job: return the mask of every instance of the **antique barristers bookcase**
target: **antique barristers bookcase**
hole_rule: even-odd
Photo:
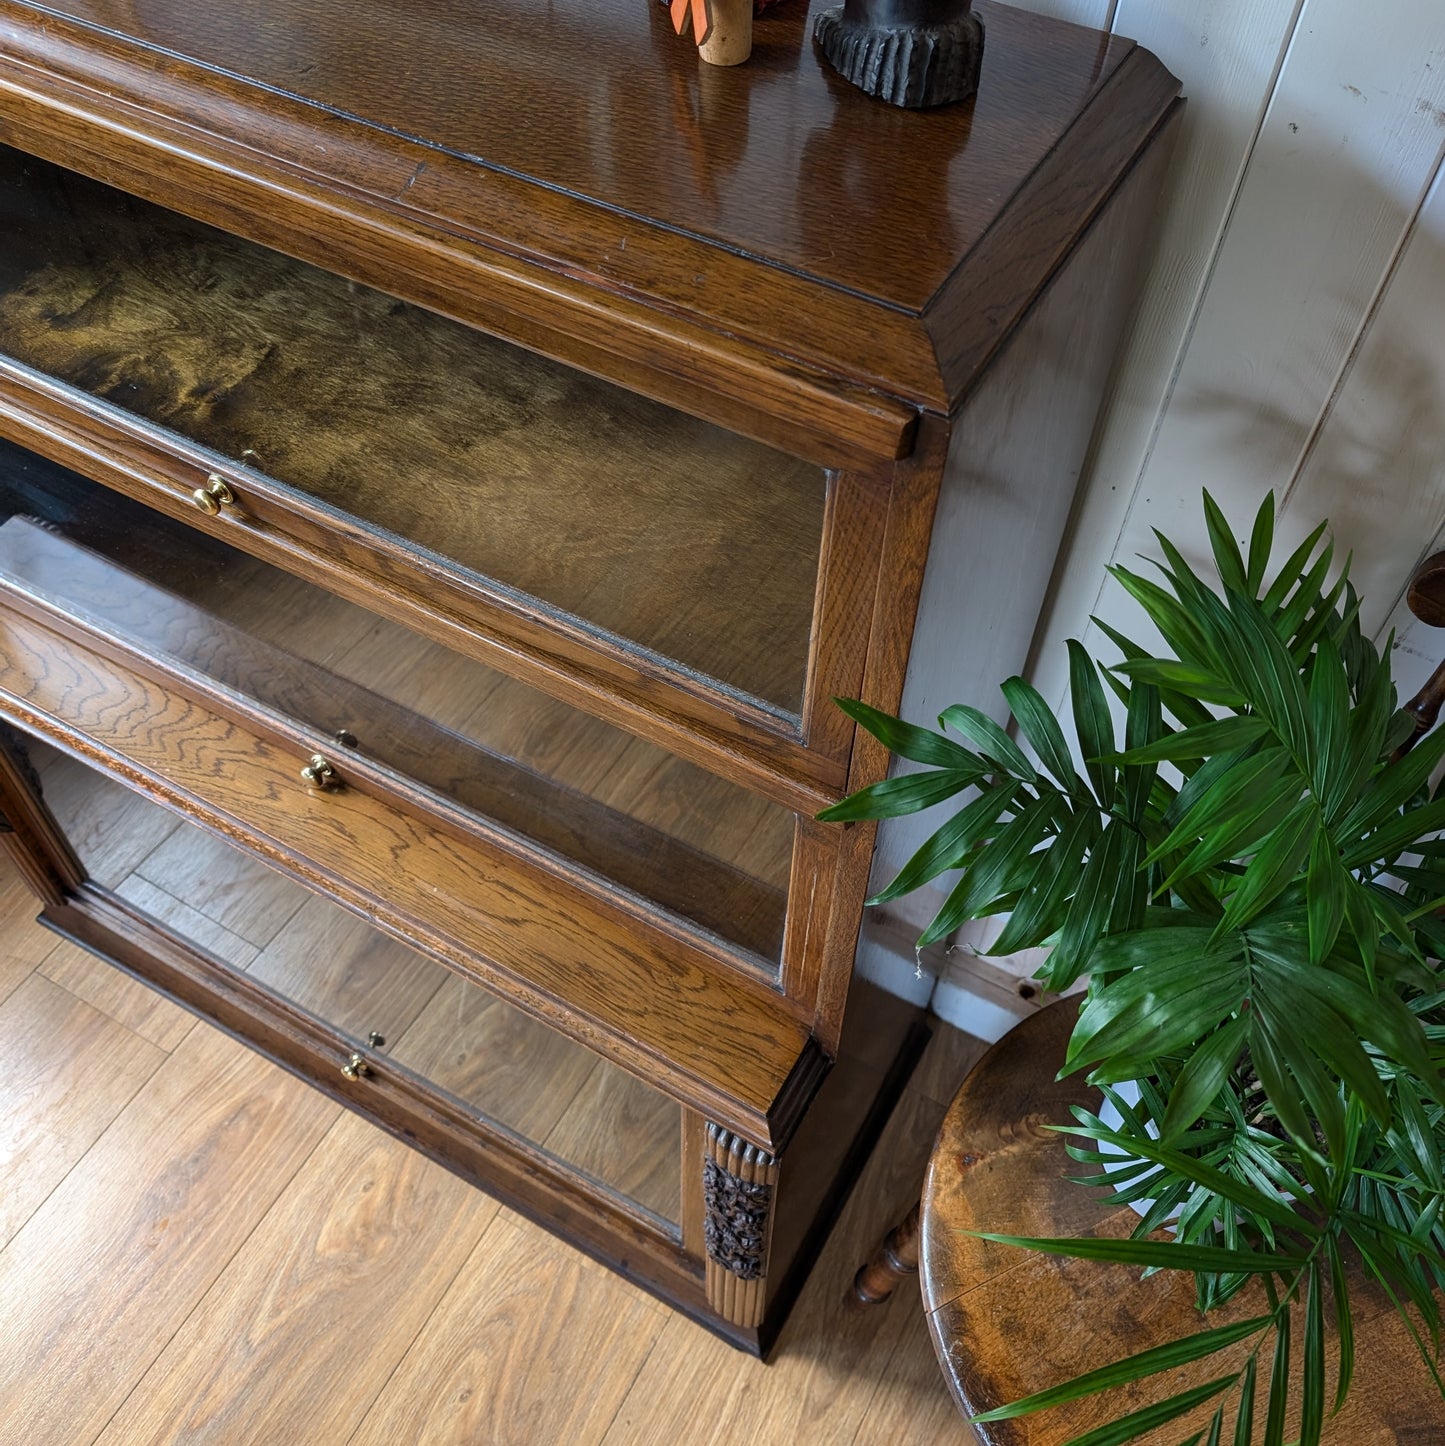
[[[803,0],[767,12],[748,66],[709,71],[652,0],[256,0],[245,7],[117,0],[0,1],[0,803],[6,840],[51,923],[747,1347],[770,1342],[908,1060],[912,1011],[853,977],[874,833],[814,822],[818,809],[885,772],[886,755],[829,702],[836,695],[934,710],[958,630],[997,631],[1023,645],[1062,528],[1122,326],[1178,100],[1175,81],[1131,43],[993,5],[978,99],[934,113],[897,111],[851,90],[814,54]]]

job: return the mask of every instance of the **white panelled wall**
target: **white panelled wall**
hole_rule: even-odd
[[[1208,556],[1199,492],[1206,486],[1243,530],[1266,488],[1277,489],[1281,542],[1295,540],[1328,517],[1340,552],[1350,551],[1367,627],[1396,635],[1396,675],[1402,698],[1410,695],[1445,654],[1445,633],[1418,625],[1403,607],[1403,592],[1418,561],[1445,546],[1445,5],[1437,0],[1088,0],[1021,0],[1029,8],[1113,30],[1150,48],[1183,82],[1187,106],[1151,271],[1093,445],[1027,671],[1047,698],[1062,705],[1067,687],[1066,638],[1078,637],[1100,657],[1115,655],[1089,616],[1138,633],[1138,614],[1103,569],[1149,548],[1157,526],[1202,565]],[[977,958],[982,933],[928,963],[941,973],[934,1007],[965,1029],[993,1038],[1031,1006],[1018,992],[1031,960]],[[939,899],[898,902],[894,919],[874,922],[874,940],[912,937]],[[958,699],[997,711],[992,679],[976,698]],[[912,973],[912,953],[894,943],[893,952]]]

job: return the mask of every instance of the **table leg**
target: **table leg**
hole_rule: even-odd
[[[915,1205],[904,1220],[890,1231],[871,1258],[860,1269],[854,1279],[853,1290],[857,1300],[866,1305],[880,1304],[891,1296],[898,1282],[906,1276],[918,1273],[919,1264],[920,1207]]]

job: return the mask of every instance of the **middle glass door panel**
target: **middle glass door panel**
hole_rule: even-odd
[[[775,968],[782,944],[795,817],[781,807],[320,589],[6,443],[0,443],[0,584],[35,597],[140,655],[178,666],[333,739],[339,762],[352,748],[422,787],[667,911]]]

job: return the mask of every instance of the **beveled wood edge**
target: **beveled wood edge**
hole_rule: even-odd
[[[880,579],[882,544],[894,485],[853,473],[835,471],[829,479],[812,618],[800,736],[813,754],[844,761],[851,750],[855,724],[835,706],[834,698],[857,696],[863,680],[869,641],[866,627]],[[926,451],[897,466],[896,471],[923,472],[919,485],[929,486],[927,467],[930,459]]]
[[[857,696],[876,708],[895,714],[900,704],[929,547],[929,537],[953,430],[950,418],[924,417],[915,456],[896,465],[872,589],[867,651]],[[838,1048],[872,861],[877,824],[862,821],[821,826],[837,833],[838,863],[826,939],[826,953],[817,976],[816,1025],[822,1047],[832,1052]],[[845,791],[850,792],[886,777],[890,760],[888,749],[862,728],[855,728]]]
[[[332,514],[279,497],[257,474],[178,439],[162,439],[159,431],[0,356],[0,436],[309,581],[517,679],[748,787],[795,813],[811,814],[842,797],[845,771],[842,761],[812,749],[778,716],[699,683],[680,670],[648,667],[646,659],[620,647],[599,648],[597,639],[461,579],[351,525],[340,531]],[[281,528],[229,518],[202,521],[189,495],[213,471],[223,476],[242,500],[253,494],[291,526],[311,532],[312,544]],[[399,576],[363,570],[337,550],[320,550],[330,532]],[[440,596],[427,597],[423,582]]]
[[[487,168],[487,207],[508,217],[506,237],[489,230],[474,194],[477,163],[163,53],[132,45],[56,15],[35,28],[31,11],[0,1],[0,140],[125,189],[612,379],[679,408],[829,466],[864,466],[908,455],[919,408],[940,405],[929,342],[916,318],[692,237],[659,297],[656,274],[631,274],[626,255],[648,255],[648,246],[618,244],[630,230],[640,239],[659,228],[566,193]],[[694,278],[711,273],[723,278],[719,294],[751,293],[752,329],[739,315],[712,316]],[[846,367],[798,353],[798,339],[836,336],[847,353]],[[592,240],[588,255],[556,255],[564,233]],[[883,390],[907,376],[916,395],[907,401]],[[882,363],[860,381],[848,373],[868,366],[867,339]],[[610,257],[609,275],[594,270],[601,255]]]
[[[507,1131],[484,1123],[458,1102],[418,1087],[403,1067],[391,1068],[385,1051],[366,1052],[371,1074],[352,1083],[339,1074],[355,1043],[296,1006],[182,940],[123,899],[89,882],[60,904],[47,906],[40,919],[51,929],[106,960],[409,1145],[555,1232],[559,1226],[588,1253],[619,1273],[698,1313],[704,1309],[701,1260],[689,1255],[674,1232],[605,1187],[594,1193],[559,1160]]]
[[[480,842],[530,868],[553,877],[587,899],[598,912],[624,919],[665,948],[677,948],[721,971],[751,979],[770,995],[783,996],[779,968],[594,873],[522,835],[492,823],[460,804],[417,783],[363,751],[346,751],[341,759],[347,787],[464,844]],[[322,749],[336,757],[333,738],[179,662],[137,652],[124,638],[107,632],[96,622],[78,620],[46,597],[0,582],[5,610],[194,703],[301,759]],[[799,1004],[783,997],[789,1013],[802,1022],[807,1014]]]
[[[821,983],[834,955],[829,952],[831,901],[837,890],[846,859],[842,838],[831,825],[820,824],[808,816],[795,818],[779,976],[779,986],[812,1020],[821,1045],[830,1054],[836,1054],[837,1027],[821,1007]],[[840,967],[851,977],[852,951],[832,967]]]
[[[926,308],[923,317],[937,348],[940,368],[953,410],[958,408],[976,380],[1110,200],[1137,160],[1154,144],[1174,113],[1182,106],[1180,82],[1149,52],[1137,47],[1129,53],[1066,134],[1011,201],[1006,213],[987,231]]]
[[[816,1039],[810,1037],[768,1113],[768,1128],[765,1135],[744,1130],[737,1132],[778,1156],[782,1155],[833,1065],[833,1061],[820,1047]],[[709,1114],[708,1119],[719,1124],[727,1124],[715,1114]]]
[[[344,878],[253,829],[242,820],[106,744],[0,690],[0,716],[189,819],[208,828],[367,922],[593,1051],[660,1092],[773,1150],[794,1131],[829,1063],[810,1037],[806,1038],[769,1104],[762,1108],[729,1092],[729,1080],[701,1074],[698,1060],[680,1060],[575,1007],[544,988],[469,951],[410,911],[394,908],[379,914],[376,899]],[[773,995],[780,1007],[779,1018],[789,1017],[781,996]],[[726,1020],[719,1020],[719,1034],[726,1031]]]

